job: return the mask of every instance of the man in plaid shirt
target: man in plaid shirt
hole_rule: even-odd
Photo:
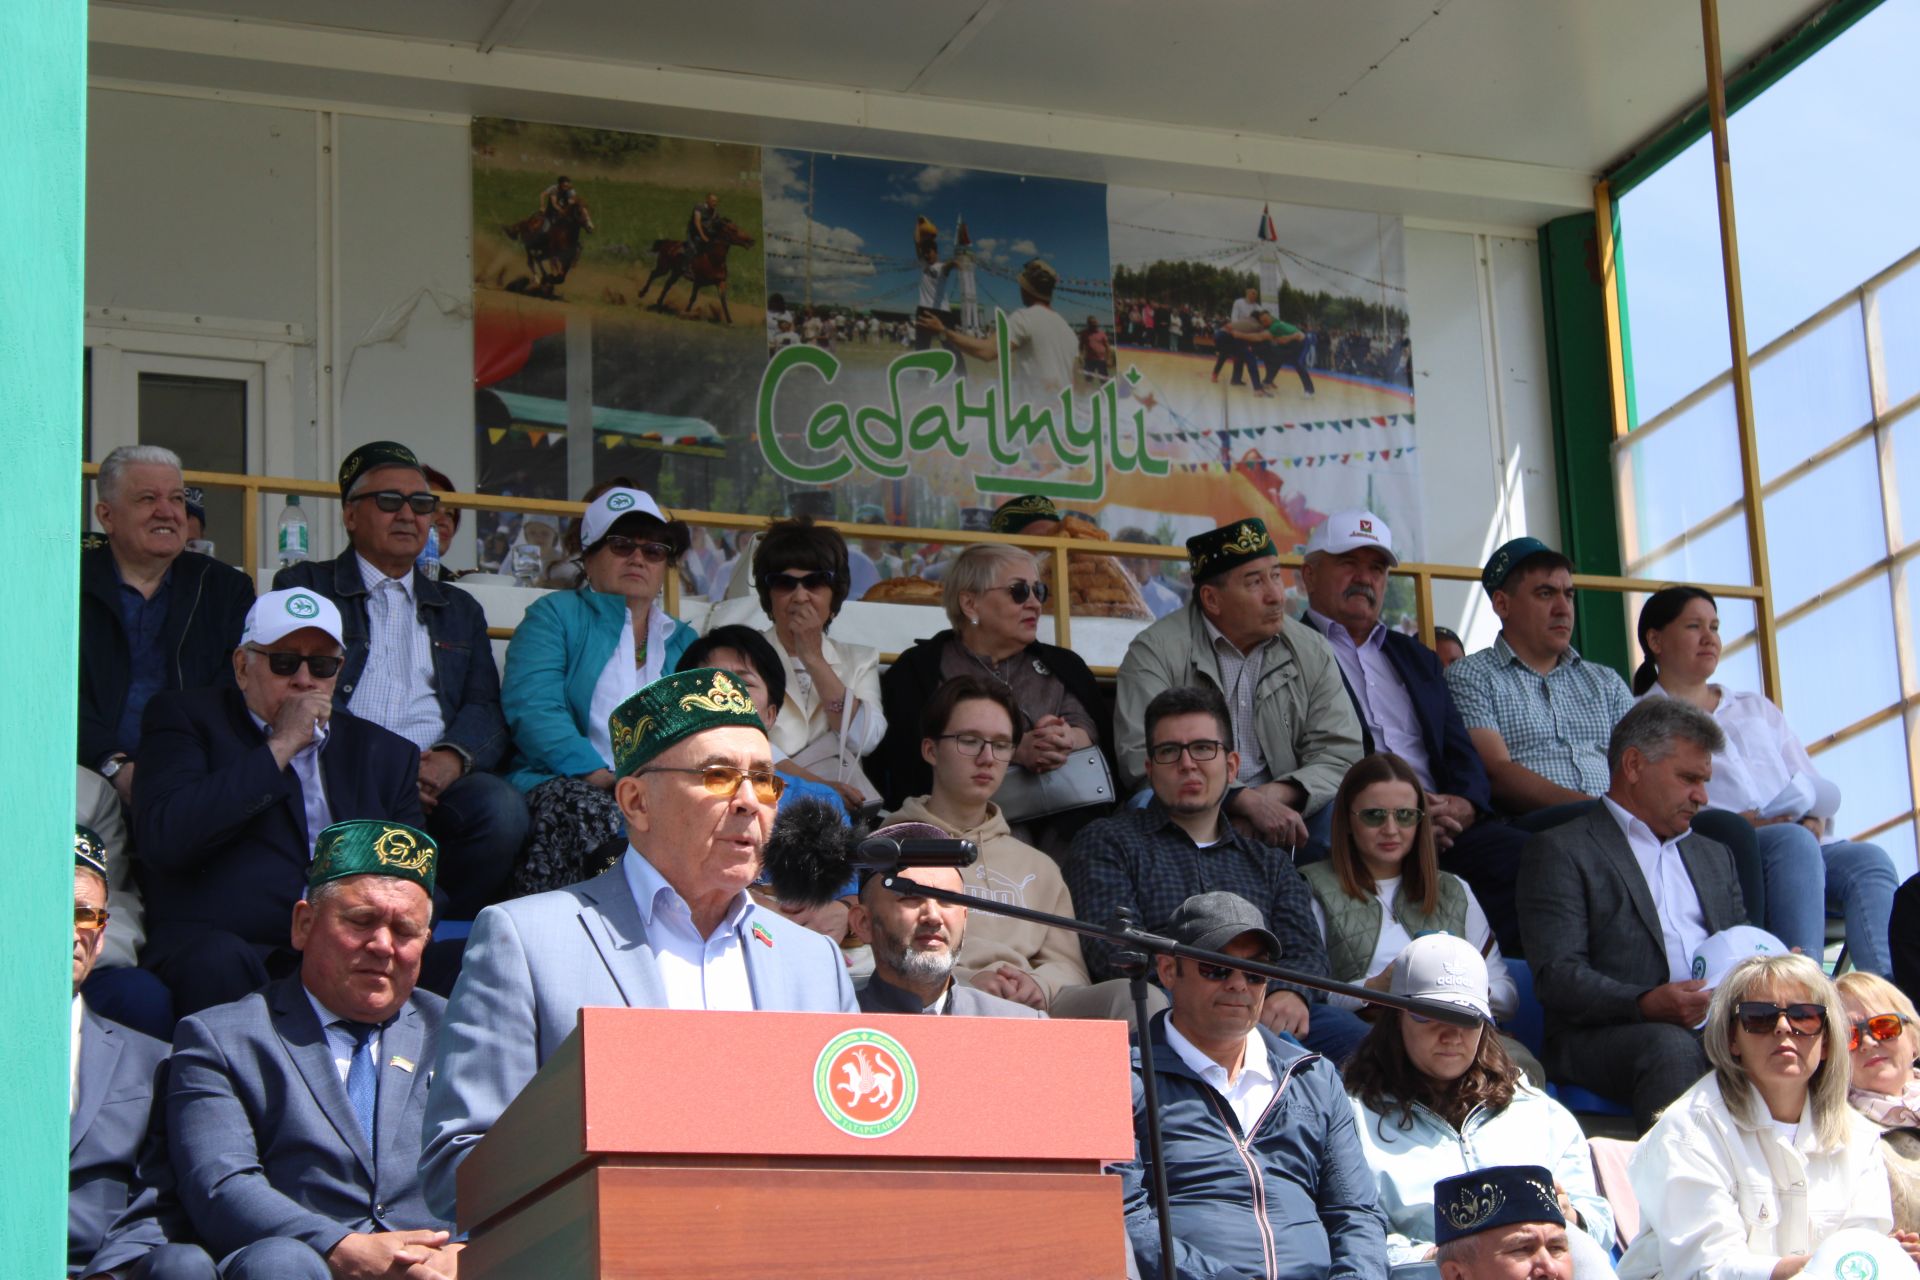
[[[1145,709],[1145,773],[1154,798],[1145,808],[1129,808],[1080,831],[1065,873],[1077,913],[1088,921],[1111,923],[1118,908],[1130,908],[1141,928],[1162,932],[1183,900],[1216,890],[1234,893],[1260,907],[1281,945],[1280,964],[1304,974],[1326,976],[1330,968],[1312,913],[1310,891],[1286,854],[1238,832],[1222,811],[1227,791],[1240,770],[1229,713],[1220,692],[1210,687],[1175,687],[1157,694]],[[1365,1024],[1351,1011],[1326,1005],[1323,994],[1289,984],[1273,983],[1259,1020],[1276,1033],[1288,1034],[1338,1065],[1365,1034]],[[1082,936],[1082,948],[1094,986],[1078,990],[1064,1009],[1056,996],[1054,1016],[1126,1016],[1128,985],[1115,967],[1112,944]],[[1168,1007],[1164,993],[1154,987],[1148,1012]]]

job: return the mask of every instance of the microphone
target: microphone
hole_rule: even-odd
[[[977,858],[977,848],[970,842],[950,839],[942,829],[925,823],[894,823],[875,833],[847,824],[840,810],[821,800],[797,800],[779,809],[763,851],[764,878],[775,896],[784,902],[817,905],[834,900],[862,870],[889,870],[902,866],[968,866]]]
[[[873,836],[858,843],[853,862],[855,867],[890,870],[899,867],[969,867],[978,857],[977,847],[972,841],[944,838],[898,838],[883,836]]]

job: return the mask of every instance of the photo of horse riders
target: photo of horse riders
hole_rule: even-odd
[[[525,248],[529,275],[536,284],[532,291],[553,298],[555,289],[564,282],[580,255],[581,237],[595,229],[589,210],[567,175],[562,175],[540,193],[539,206],[530,217],[502,227],[508,238],[519,242]]]

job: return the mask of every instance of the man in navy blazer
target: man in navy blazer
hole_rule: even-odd
[[[141,962],[167,983],[181,1016],[238,998],[294,968],[284,923],[304,887],[314,839],[332,821],[366,816],[421,823],[416,781],[418,754],[405,739],[331,706],[342,653],[338,610],[319,594],[300,589],[268,593],[255,602],[232,662],[238,688],[162,693],[150,701],[143,726],[143,764],[137,779],[135,866],[146,896],[148,935]]]
[[[168,1047],[157,1040],[102,1017],[87,1008],[79,989],[101,954],[108,920],[105,850],[97,834],[79,826],[74,845],[74,884],[72,1074],[70,1089],[70,1160],[67,1276],[93,1277],[114,1271],[133,1280],[213,1280],[213,1262],[195,1245],[168,1242],[163,1200],[170,1187],[164,1147],[149,1139],[156,1092],[164,1087]]]
[[[618,803],[627,823],[630,846],[609,871],[583,883],[486,908],[475,923],[451,999],[427,1109],[421,1170],[429,1206],[444,1218],[456,1216],[456,1168],[576,1025],[582,1006],[857,1012],[859,1006],[835,942],[756,904],[746,891],[756,877],[781,786],[761,719],[738,678],[716,669],[694,669],[663,678],[635,693],[611,715]]]
[[[402,824],[362,819],[330,825],[317,844],[308,893],[292,910],[292,945],[302,953],[299,972],[244,998],[185,1019],[178,1028],[167,1101],[168,1134],[182,1205],[227,1280],[326,1280],[336,1275],[398,1276],[414,1266],[449,1275],[457,1268],[446,1222],[428,1209],[420,1192],[418,1168],[422,1112],[445,1001],[414,986],[430,927],[436,850],[427,834]]]
[[[1368,510],[1335,512],[1311,532],[1300,577],[1310,599],[1304,622],[1330,642],[1359,719],[1366,753],[1391,751],[1407,760],[1422,783],[1440,850],[1441,865],[1469,883],[1506,955],[1521,954],[1513,890],[1527,837],[1494,814],[1486,770],[1449,692],[1438,657],[1416,639],[1385,627],[1380,620],[1389,570],[1398,565],[1387,524]]]

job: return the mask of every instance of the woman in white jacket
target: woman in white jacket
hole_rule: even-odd
[[[1388,1257],[1394,1267],[1433,1259],[1434,1187],[1439,1180],[1479,1168],[1500,1165],[1541,1165],[1553,1171],[1572,1245],[1576,1280],[1611,1280],[1612,1216],[1596,1185],[1584,1135],[1571,1113],[1524,1080],[1488,1024],[1468,1030],[1400,1012],[1385,1012],[1343,1068],[1363,1152],[1377,1179],[1378,1204],[1389,1220]],[[1389,992],[1461,1005],[1488,1019],[1488,968],[1478,948],[1461,938],[1435,933],[1411,941],[1387,969]]]
[[[1717,988],[1708,1010],[1702,1042],[1713,1070],[1673,1103],[1642,1141],[1628,1168],[1642,1214],[1642,1229],[1618,1267],[1622,1279],[1784,1280],[1797,1274],[1824,1238],[1845,1227],[1892,1231],[1890,1192],[1877,1131],[1848,1105],[1847,1019],[1838,993],[1814,961],[1799,954],[1754,957],[1739,964]],[[1898,1237],[1911,1255],[1920,1255],[1920,1236]]]

